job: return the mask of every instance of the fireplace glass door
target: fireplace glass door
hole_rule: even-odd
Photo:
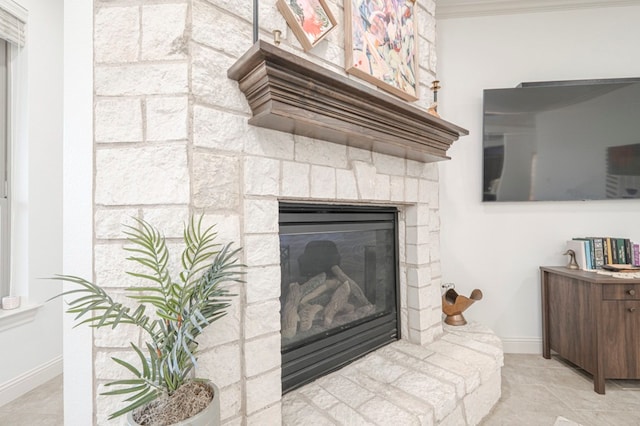
[[[283,203],[280,207],[281,298],[282,370],[284,392],[300,386],[398,338],[397,301],[397,212],[395,208],[366,207]]]

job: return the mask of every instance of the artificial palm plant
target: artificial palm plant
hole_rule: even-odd
[[[140,279],[143,284],[126,288],[127,296],[138,304],[135,310],[116,301],[101,287],[80,277],[65,275],[56,277],[62,280],[74,283],[79,287],[60,294],[73,297],[66,312],[74,314],[78,324],[87,324],[93,327],[116,327],[121,324],[133,324],[140,328],[147,337],[143,348],[132,342],[131,346],[137,355],[141,367],[117,358],[111,358],[132,373],[134,378],[110,382],[105,385],[112,389],[103,394],[125,396],[126,406],[110,415],[111,419],[143,406],[161,397],[170,396],[183,385],[199,380],[191,379],[196,362],[198,344],[196,340],[206,327],[226,314],[231,294],[223,285],[233,282],[240,282],[241,267],[236,256],[240,249],[232,249],[230,244],[222,246],[216,243],[213,227],[202,228],[202,216],[198,221],[192,217],[183,232],[184,247],[181,257],[182,272],[173,277],[169,270],[170,257],[165,238],[157,229],[145,221],[136,219],[136,226],[126,226],[125,234],[131,246],[124,249],[131,254],[127,259],[141,266],[144,272],[127,271],[128,274]]]

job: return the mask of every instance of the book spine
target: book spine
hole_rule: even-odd
[[[595,268],[600,270],[604,264],[603,238],[595,237],[590,240],[594,246]]]
[[[634,266],[640,266],[640,244],[636,243],[634,243],[633,246],[633,252]]]
[[[616,241],[618,256],[618,263],[622,264],[626,264],[628,263],[626,259],[626,253],[624,239],[620,238],[619,237]]]
[[[618,259],[617,242],[615,238],[611,238],[611,246],[612,258],[610,259],[610,263],[613,264],[617,264],[619,263]]]
[[[614,263],[616,263],[613,261],[612,244],[611,239],[610,237],[606,237],[607,245],[607,260],[609,264]]]
[[[587,239],[584,240],[584,241],[587,260],[587,265],[589,270],[595,269],[594,262],[594,254],[592,246],[591,241]]]
[[[633,253],[632,244],[630,240],[631,239],[625,239],[624,242],[626,263],[629,264],[633,264]]]
[[[603,238],[603,247],[604,263],[605,265],[611,263],[610,258],[611,260],[610,251],[610,247],[611,241],[610,243],[610,238]]]

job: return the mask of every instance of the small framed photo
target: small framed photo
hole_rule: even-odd
[[[332,30],[337,26],[337,22],[331,12],[324,0],[277,0],[276,4],[279,11],[280,11],[298,39],[305,51],[312,49],[317,44]]]
[[[415,0],[376,1],[372,0],[344,0],[345,18],[345,41],[346,71],[363,79],[407,101],[414,101],[418,99],[418,68],[417,47],[418,43],[416,27]]]

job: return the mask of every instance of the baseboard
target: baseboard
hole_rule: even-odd
[[[516,337],[518,338],[501,338],[503,343],[503,347],[504,353],[525,354],[542,354],[542,338]]]
[[[58,357],[4,383],[0,384],[0,407],[23,395],[59,375],[63,373],[63,368],[62,355]]]

